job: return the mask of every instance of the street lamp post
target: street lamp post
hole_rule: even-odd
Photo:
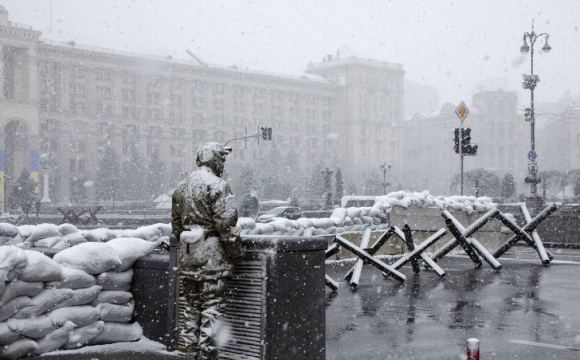
[[[522,54],[526,54],[530,51],[531,59],[531,74],[529,75],[524,74],[522,85],[524,89],[529,89],[531,92],[531,109],[526,109],[526,113],[529,114],[529,119],[531,123],[531,150],[529,156],[530,162],[528,166],[529,173],[531,176],[526,178],[526,183],[531,183],[531,193],[533,198],[538,198],[537,189],[537,185],[541,180],[537,178],[538,166],[536,161],[535,144],[535,117],[534,94],[534,90],[537,84],[540,80],[538,75],[534,75],[534,46],[537,39],[544,37],[546,41],[541,51],[548,52],[552,49],[551,48],[548,43],[549,35],[546,33],[536,34],[534,31],[534,21],[532,24],[532,33],[525,32],[523,36],[523,43],[520,49]],[[527,40],[531,43],[528,45]]]
[[[386,182],[386,176],[387,172],[391,169],[391,165],[387,165],[385,162],[384,164],[380,165],[380,168],[383,173],[383,184],[382,182],[383,190],[383,194],[386,195],[386,187],[391,184]]]

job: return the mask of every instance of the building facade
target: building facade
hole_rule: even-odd
[[[182,174],[193,169],[196,148],[207,140],[224,143],[245,133],[254,134],[260,126],[272,127],[274,135],[271,146],[276,146],[282,155],[293,149],[299,163],[309,164],[315,159],[333,159],[337,164],[362,172],[376,167],[383,162],[401,163],[400,127],[403,115],[403,89],[404,71],[402,65],[353,57],[343,58],[328,56],[319,63],[309,64],[307,71],[311,76],[294,77],[222,66],[208,66],[200,62],[158,57],[84,46],[71,41],[64,43],[43,39],[42,34],[30,27],[9,22],[7,10],[0,6],[0,74],[3,90],[0,96],[0,140],[5,156],[6,192],[24,168],[36,169],[35,154],[51,153],[55,165],[50,172],[52,202],[80,202],[98,200],[92,183],[96,182],[98,162],[107,147],[111,147],[123,160],[136,150],[145,163],[155,154],[165,161],[169,178],[180,179]],[[262,149],[253,145],[243,149],[234,143],[234,162],[255,165],[261,161]]]

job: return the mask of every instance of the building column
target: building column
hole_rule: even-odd
[[[0,100],[4,99],[4,90],[3,92],[4,84],[4,52],[3,45],[0,44]]]

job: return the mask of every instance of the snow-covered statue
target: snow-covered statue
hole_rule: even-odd
[[[219,332],[222,327],[220,320],[225,310],[225,300],[227,281],[232,274],[236,259],[242,256],[241,241],[235,227],[238,219],[235,201],[228,183],[219,177],[223,172],[226,155],[230,152],[218,143],[212,142],[201,146],[196,153],[196,162],[199,168],[178,185],[172,199],[172,226],[174,235],[180,240],[180,255],[177,275],[185,290],[178,300],[178,322],[181,316],[180,328],[177,334],[177,349],[187,353],[191,359],[218,359],[218,344]]]

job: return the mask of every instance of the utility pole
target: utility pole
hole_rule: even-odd
[[[455,152],[460,155],[460,196],[464,194],[464,155],[474,156],[476,155],[478,146],[470,144],[470,128],[463,128],[463,123],[469,114],[470,112],[463,100],[456,108],[455,112],[460,121],[460,127],[455,129],[454,128],[455,138]]]
[[[538,166],[536,161],[537,155],[535,151],[535,115],[534,94],[534,90],[537,84],[540,80],[538,75],[534,75],[534,44],[538,38],[545,37],[545,43],[541,50],[547,53],[551,50],[551,48],[548,43],[549,36],[547,33],[537,34],[534,31],[534,22],[533,20],[531,33],[526,32],[523,36],[523,43],[520,49],[522,54],[526,54],[530,51],[531,59],[531,71],[530,75],[523,74],[523,81],[522,85],[524,89],[529,89],[531,92],[531,108],[526,109],[526,115],[525,120],[530,121],[531,149],[528,155],[529,162],[528,165],[528,169],[530,176],[525,178],[525,182],[531,184],[531,193],[534,203],[538,203],[537,184],[541,182],[541,179],[537,178]],[[531,41],[529,46],[526,40]]]
[[[390,184],[386,182],[386,175],[389,170],[390,172],[391,166],[392,165],[388,165],[385,163],[381,165],[380,164],[380,168],[383,173],[383,184],[382,182],[383,190],[383,195],[386,195],[386,189],[389,184],[390,186]]]

